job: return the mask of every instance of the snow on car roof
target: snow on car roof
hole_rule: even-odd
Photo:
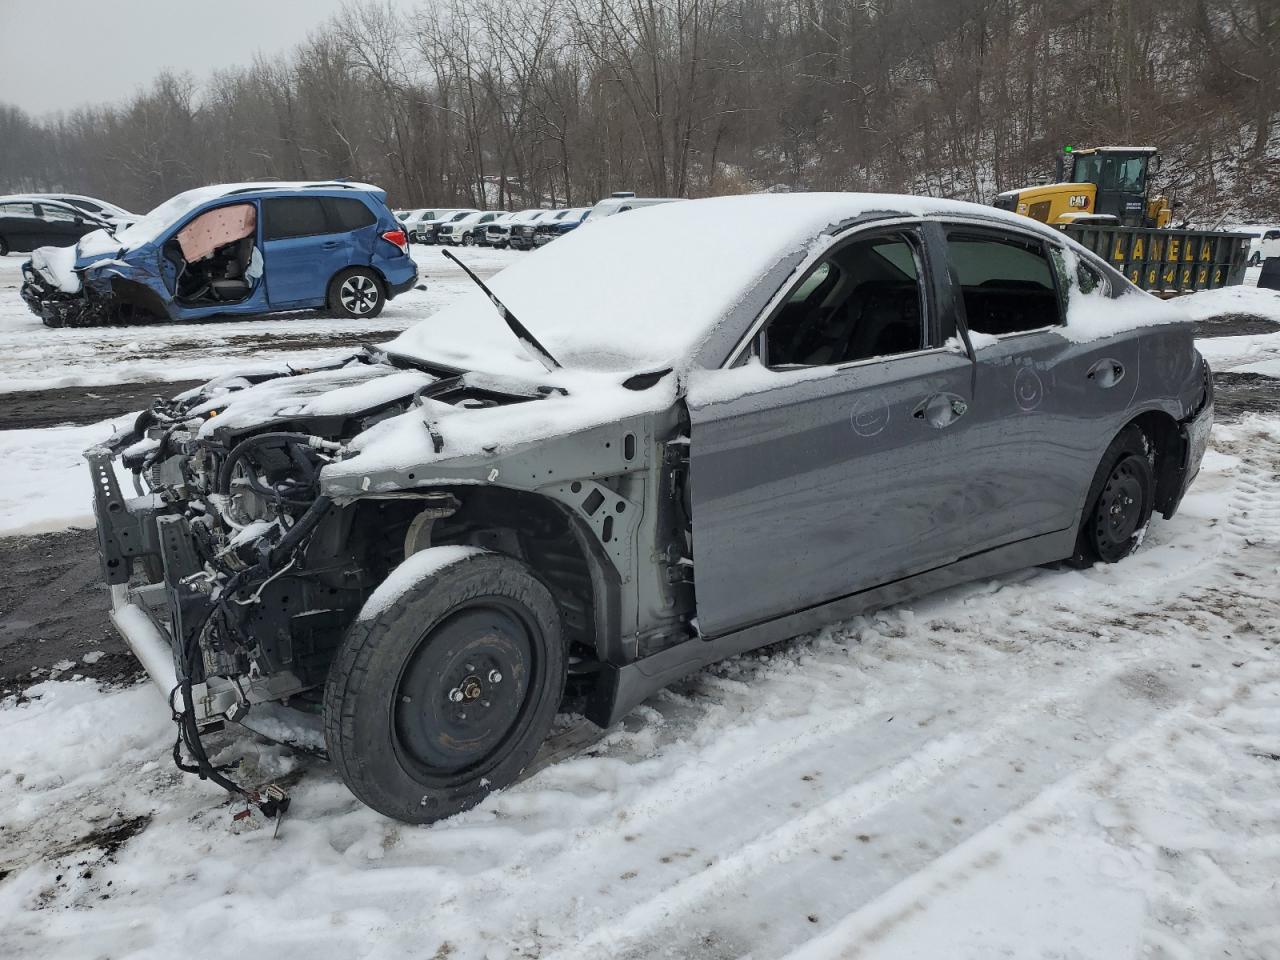
[[[134,223],[116,234],[117,245],[124,249],[136,248],[155,239],[188,212],[201,204],[231,195],[261,191],[312,189],[346,189],[368,192],[382,193],[381,188],[367,183],[332,181],[263,181],[220,184],[198,187],[178,194],[156,207]]]
[[[700,344],[736,309],[758,310],[827,228],[874,211],[914,215],[951,213],[1002,221],[1061,239],[1061,235],[1024,217],[975,204],[922,197],[883,194],[813,193],[721,197],[649,206],[605,219],[587,230],[574,231],[501,272],[489,282],[490,288],[563,365],[591,370],[635,370],[688,365]],[[477,291],[413,327],[387,346],[393,352],[458,367],[528,374],[541,371],[522,350],[491,304]]]

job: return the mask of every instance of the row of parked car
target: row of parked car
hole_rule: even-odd
[[[640,198],[629,192],[619,192],[591,207],[548,209],[531,208],[519,211],[490,210],[485,212],[474,208],[425,208],[394,211],[413,243],[470,246],[474,245],[525,250],[534,249],[568,233],[584,223],[640,207],[669,202],[666,198]]]

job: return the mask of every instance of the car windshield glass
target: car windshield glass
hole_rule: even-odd
[[[135,223],[117,234],[116,238],[123,246],[127,247],[147,242],[155,238],[193,209],[201,204],[218,196],[207,188],[197,188],[177,195],[156,207]]]

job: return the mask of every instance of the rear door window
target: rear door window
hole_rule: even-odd
[[[1063,320],[1052,269],[1043,244],[1036,240],[1007,234],[975,234],[949,231],[947,241],[949,262],[960,287],[968,329],[974,332],[999,336],[1019,333],[1061,324]]]
[[[369,226],[375,223],[377,219],[373,212],[362,202],[356,199],[338,198],[324,198],[320,201],[327,209],[329,221],[334,232],[346,232]]]
[[[78,215],[78,213],[68,208],[46,204],[41,204],[40,207],[42,218],[51,222],[64,222],[69,223],[74,221]]]
[[[328,222],[325,207],[320,198],[307,197],[266,198],[263,202],[265,218],[264,236],[266,240],[275,240],[318,235],[333,232]]]

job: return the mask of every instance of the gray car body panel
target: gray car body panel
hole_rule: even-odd
[[[951,223],[979,233],[992,226],[979,220],[951,219],[923,228],[932,350],[823,369],[794,371],[790,383],[703,406],[691,403],[693,512],[699,624],[704,634],[717,635],[760,623],[787,609],[814,605],[1034,537],[1073,530],[1104,447],[1139,409],[1140,342],[1164,336],[1156,328],[1085,343],[1072,343],[1061,334],[1058,314],[1047,318],[1044,330],[1007,335],[962,357],[941,347],[946,337],[963,322],[963,305],[950,288],[943,227]],[[965,413],[940,430],[921,415],[931,399],[945,397],[964,403]],[[920,221],[881,217],[845,229],[842,239],[874,233],[890,221],[895,232]],[[1088,372],[1108,358],[1124,366],[1124,375],[1106,388]],[[1151,378],[1151,401],[1178,395],[1180,383]]]

